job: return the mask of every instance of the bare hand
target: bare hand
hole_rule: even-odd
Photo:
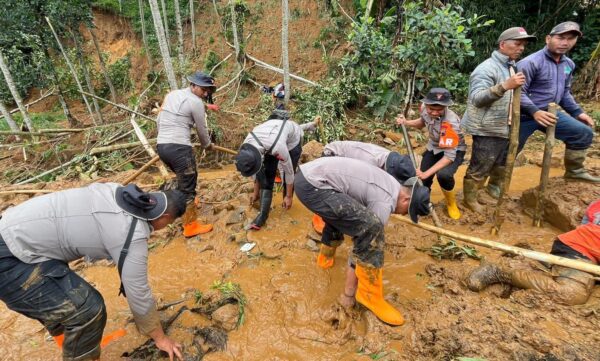
[[[515,89],[525,84],[526,79],[524,74],[521,72],[519,72],[507,79],[506,81],[502,83],[502,87],[507,90]]]
[[[321,116],[317,116],[314,118],[314,122],[315,126],[319,126],[319,125],[322,121],[322,120]]]
[[[533,114],[534,119],[541,125],[545,127],[556,124],[556,116],[551,113],[545,111],[539,110]]]
[[[400,126],[403,124],[406,124],[407,119],[405,118],[403,114],[399,114],[396,119],[396,124]]]
[[[424,172],[419,169],[416,170],[416,175],[419,179],[424,180],[430,177],[429,176],[426,172]]]
[[[593,128],[594,126],[594,119],[588,115],[584,113],[581,113],[577,118],[588,125]]]
[[[173,361],[175,356],[180,360],[184,360],[181,351],[182,345],[174,341],[167,336],[163,336],[155,341],[156,346],[161,350],[168,353],[170,361]]]
[[[214,145],[215,144],[211,143],[205,148],[208,150],[212,150],[214,149]]]
[[[252,206],[253,206],[256,201],[258,200],[258,196],[254,194],[252,194],[249,199],[249,205]]]
[[[284,196],[282,207],[288,210],[291,208],[292,204],[292,197],[286,196],[285,198]]]
[[[206,108],[209,110],[214,111],[219,111],[220,109],[220,107],[218,105],[214,104],[206,104]]]

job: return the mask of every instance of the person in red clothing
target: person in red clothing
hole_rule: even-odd
[[[568,305],[577,305],[586,303],[594,287],[595,279],[591,274],[565,267],[553,265],[551,273],[529,270],[506,270],[497,265],[489,263],[472,270],[466,280],[467,287],[473,291],[480,291],[493,283],[503,283],[510,284],[516,287],[526,289],[534,289],[545,293],[557,302]],[[600,200],[596,200],[589,205],[582,220],[582,224],[572,231],[558,235],[552,246],[551,254],[559,256],[596,264],[600,263]]]

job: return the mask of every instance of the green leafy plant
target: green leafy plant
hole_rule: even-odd
[[[427,253],[431,256],[439,260],[444,259],[457,260],[461,260],[467,257],[478,260],[482,258],[474,247],[459,245],[453,239],[444,244],[438,243],[435,244],[429,248],[416,248],[417,250],[422,251]]]
[[[245,319],[245,307],[247,303],[246,297],[242,292],[241,288],[239,284],[228,281],[215,281],[210,288],[220,291],[223,297],[229,297],[233,298],[237,301],[238,305],[238,321],[236,327],[237,328],[242,325]]]

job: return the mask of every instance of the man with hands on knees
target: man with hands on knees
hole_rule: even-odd
[[[521,95],[521,119],[519,137],[519,151],[523,148],[528,138],[536,129],[545,132],[546,126],[555,125],[555,134],[556,138],[565,142],[566,147],[564,157],[565,171],[564,178],[583,181],[594,183],[600,183],[600,177],[593,176],[587,172],[584,166],[587,150],[592,145],[594,120],[582,110],[575,100],[571,92],[572,75],[575,67],[574,62],[565,55],[575,46],[578,39],[583,35],[578,24],[574,22],[568,21],[556,25],[546,37],[546,47],[526,57],[517,64],[520,71],[524,73],[526,78]],[[556,117],[547,111],[550,102],[556,102],[564,111],[559,111]]]

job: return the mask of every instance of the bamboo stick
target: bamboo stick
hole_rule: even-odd
[[[228,153],[233,155],[237,155],[238,153],[238,152],[227,148],[216,145],[213,144],[212,147],[215,150],[222,151],[220,152]]]
[[[245,55],[248,59],[252,60],[255,64],[266,69],[276,72],[280,74],[284,74],[284,70],[271,65],[264,62],[254,57],[253,57],[246,53]],[[289,76],[294,79],[301,81],[312,86],[317,86],[318,84],[312,81],[293,74],[289,72]]]
[[[52,90],[47,93],[43,95],[39,98],[26,104],[24,104],[24,106],[27,110],[31,105],[33,105],[46,98],[54,94],[56,90],[53,87]],[[7,113],[11,114],[15,113],[19,111],[19,108],[16,108],[11,110]],[[5,116],[2,114],[0,114],[0,119],[1,119]]]
[[[31,189],[29,190],[16,190],[4,191],[0,191],[0,195],[23,194],[27,194],[46,193],[50,193],[55,192],[55,190],[37,189]]]
[[[123,182],[123,185],[127,185],[135,179],[145,171],[151,166],[159,160],[161,158],[157,155],[154,157],[149,161],[145,164],[137,171]]]
[[[107,103],[118,108],[126,111],[132,113],[136,114],[136,115],[149,120],[156,122],[156,119],[155,119],[131,109],[121,104],[118,104],[110,101],[106,99],[89,93],[84,91],[79,91],[82,93]]]
[[[392,214],[391,217],[400,221],[420,228],[435,233],[468,243],[525,257],[531,259],[565,267],[571,268],[596,275],[600,275],[600,266],[589,263],[567,258],[536,251],[529,250],[504,244],[496,241],[487,240],[472,236],[465,235],[457,232],[447,230],[427,224],[421,222],[417,223],[413,223],[408,217]]]
[[[534,215],[533,225],[537,227],[541,227],[543,215],[543,198],[547,188],[550,168],[551,168],[551,163],[552,153],[555,137],[555,125],[551,125],[546,128],[545,146],[543,158],[539,189],[537,193],[536,204]],[[550,103],[548,109],[549,112],[556,116],[557,111],[557,107],[556,103]]]
[[[509,116],[510,136],[509,146],[504,175],[504,181],[501,188],[499,197],[494,214],[494,224],[491,229],[491,235],[497,235],[503,222],[503,219],[500,214],[502,205],[506,194],[509,190],[519,143],[520,113],[520,106],[521,86],[513,90]],[[514,71],[512,67],[510,70],[511,76],[514,75]]]
[[[137,142],[125,143],[108,146],[97,147],[90,149],[89,155],[93,155],[101,153],[108,152],[116,150],[127,149],[137,147],[143,145],[142,142],[138,141]],[[147,141],[150,145],[156,143],[156,139],[151,139]]]

